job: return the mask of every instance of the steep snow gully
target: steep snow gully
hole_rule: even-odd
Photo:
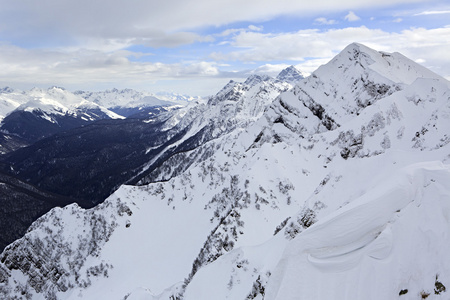
[[[151,172],[146,172],[137,186],[124,185],[101,204],[89,210],[82,209],[75,204],[53,209],[34,223],[24,237],[9,245],[0,256],[0,299],[147,299],[151,300],[248,299],[449,299],[450,273],[450,141],[450,82],[399,54],[379,52],[360,44],[351,44],[328,63],[306,78],[291,66],[276,79],[265,76],[253,76],[243,83],[230,82],[214,97],[165,114],[167,129],[184,129],[183,143],[196,137],[196,147],[174,154]]]

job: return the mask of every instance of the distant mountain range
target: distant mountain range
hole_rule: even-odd
[[[3,156],[2,163],[5,181],[17,178],[16,186],[27,184],[41,193],[45,191],[77,199],[80,203],[54,208],[33,223],[23,237],[8,245],[0,256],[0,297],[7,299],[147,299],[151,300],[250,299],[447,299],[450,282],[448,251],[450,247],[450,136],[450,82],[398,53],[379,52],[355,42],[306,78],[292,66],[275,77],[253,75],[243,82],[231,81],[212,98],[191,100],[188,105],[137,118],[111,118],[54,134]],[[87,201],[93,208],[81,208]]]
[[[46,90],[34,88],[29,91],[16,91],[10,88],[5,88],[0,91],[0,138],[11,141],[1,143],[0,148],[5,153],[33,143],[43,138],[65,131],[87,125],[97,120],[112,119],[122,119],[129,117],[145,118],[156,115],[163,111],[171,110],[183,106],[187,103],[179,100],[169,100],[167,95],[164,100],[160,99],[149,93],[139,92],[130,89],[122,90],[113,89],[102,92],[85,92],[79,91],[72,93],[62,88],[53,87]]]
[[[119,154],[137,153],[138,145],[124,145],[134,138],[131,128],[142,119],[148,120],[162,113],[178,109],[189,103],[178,100],[172,101],[158,99],[150,94],[131,90],[113,90],[93,93],[81,92],[72,93],[62,88],[54,87],[45,90],[36,88],[29,91],[20,91],[7,88],[0,89],[0,150],[3,155],[0,159],[0,182],[4,187],[1,197],[1,201],[3,209],[0,213],[2,234],[0,234],[0,249],[23,235],[32,222],[55,206],[61,206],[76,202],[83,207],[91,207],[102,200],[129,177],[114,173],[111,179],[108,174],[104,179],[112,182],[104,187],[94,180],[94,187],[87,183],[94,177],[98,178],[99,174],[85,170],[100,169],[107,173],[124,162],[117,160]],[[143,140],[150,134],[142,134],[142,126],[138,125],[133,132]],[[16,164],[27,165],[25,175],[15,170]],[[88,140],[73,139],[76,130]],[[108,121],[113,122],[113,128],[121,128],[116,131],[108,130]],[[115,151],[114,157],[105,158],[107,151]],[[102,125],[88,127],[98,121],[103,121]],[[114,159],[109,169],[101,163],[108,163]],[[56,164],[56,152],[62,156]],[[50,179],[44,179],[44,173],[50,168],[47,175]],[[89,191],[79,196],[79,190]],[[126,165],[125,170],[129,171],[130,166]],[[54,184],[45,185],[48,180]],[[74,172],[78,172],[76,176],[71,176]],[[53,191],[59,194],[53,194],[47,191]],[[48,160],[53,155],[53,162]],[[116,125],[114,121],[123,122]],[[66,184],[61,184],[62,179]]]

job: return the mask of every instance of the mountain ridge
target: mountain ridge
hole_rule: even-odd
[[[18,136],[24,140],[24,144],[18,147],[28,146],[41,139],[74,128],[85,126],[99,120],[110,119],[123,119],[127,117],[138,118],[149,118],[163,112],[179,108],[184,103],[158,99],[150,94],[129,89],[120,91],[116,89],[96,93],[79,91],[72,93],[60,87],[52,87],[47,89],[35,88],[28,91],[21,91],[5,88],[0,95],[0,106],[1,130],[5,133],[4,139],[10,134]],[[2,146],[6,151],[10,149],[15,150],[17,146],[3,142]]]
[[[189,134],[174,142],[173,146],[188,150],[175,159],[164,160],[159,171],[140,182],[139,186],[123,185],[104,202],[89,211],[74,205],[54,209],[34,223],[25,237],[8,246],[0,256],[0,291],[5,297],[15,295],[67,299],[85,298],[142,299],[295,299],[299,295],[320,299],[343,299],[347,294],[360,298],[395,298],[407,293],[413,297],[432,292],[437,283],[448,287],[450,279],[445,253],[427,248],[428,239],[438,249],[446,249],[450,242],[448,237],[450,189],[447,182],[450,177],[448,149],[450,141],[445,129],[450,127],[450,91],[448,83],[433,73],[420,73],[421,67],[401,56],[378,52],[358,44],[351,44],[327,64],[291,88],[276,89],[276,81],[253,78],[247,84],[231,82],[213,98],[167,116],[167,129],[186,128]],[[389,68],[393,65],[407,66],[398,77],[405,81],[395,82]],[[375,71],[369,68],[378,59],[388,69]],[[419,252],[398,259],[413,244]],[[199,136],[198,144],[180,143]],[[440,288],[435,297],[446,297],[445,288]],[[421,258],[417,269],[410,267],[417,258]],[[423,233],[412,243],[416,229]],[[227,116],[235,116],[236,123],[227,121]],[[174,171],[181,162],[187,162],[179,171]],[[257,94],[261,103],[254,107]],[[410,285],[411,274],[418,275]],[[391,277],[397,267],[402,271]],[[441,213],[432,221],[435,211]],[[274,88],[267,93],[268,85]],[[413,222],[422,216],[424,220]]]

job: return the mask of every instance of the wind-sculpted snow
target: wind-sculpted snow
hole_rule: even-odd
[[[230,82],[215,96],[161,116],[166,122],[162,131],[169,132],[166,150],[149,162],[147,172],[138,186],[123,186],[93,211],[72,208],[56,209],[32,226],[28,234],[4,250],[0,266],[0,291],[9,297],[24,295],[39,299],[43,292],[50,291],[59,299],[207,299],[403,299],[420,299],[432,294],[437,298],[446,299],[450,276],[447,250],[450,246],[450,164],[448,130],[450,126],[449,83],[400,55],[377,52],[359,44],[352,44],[334,59],[290,89],[288,84],[262,76],[253,76],[243,83]],[[77,261],[70,251],[58,257],[50,267],[59,272],[40,285],[28,278],[46,278],[47,271],[37,267],[50,254],[33,249],[50,249],[59,244],[74,249],[82,248],[85,256],[80,266],[68,271]],[[27,261],[23,257],[31,257],[33,268],[26,269],[21,262],[15,270],[10,262]],[[89,221],[94,216],[104,218],[94,228]],[[57,237],[51,223],[56,222],[62,231]],[[118,207],[126,207],[121,216]],[[63,213],[72,209],[75,214]]]
[[[446,284],[450,280],[448,261],[445,252],[450,245],[448,236],[450,205],[450,189],[448,183],[450,179],[450,168],[439,163],[424,163],[406,168],[400,174],[365,194],[355,201],[323,219],[300,235],[287,246],[281,259],[272,273],[267,289],[266,299],[297,299],[299,294],[308,299],[393,299],[398,296],[401,290],[408,290],[407,297],[420,298],[420,292],[432,293],[438,277]]]
[[[263,299],[298,299],[299,295],[308,299],[392,299],[398,296],[401,290],[409,290],[409,295],[420,299],[420,293],[434,293],[435,281],[447,285],[450,279],[446,251],[450,245],[448,236],[450,205],[450,166],[435,162],[412,165],[383,180],[339,209],[322,217],[315,223],[301,231],[292,239],[279,234],[261,245],[254,247],[241,247],[223,256],[212,264],[200,270],[194,278],[184,294],[186,299]],[[291,218],[301,219],[304,214],[303,209]]]

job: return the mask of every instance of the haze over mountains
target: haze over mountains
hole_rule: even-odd
[[[54,208],[33,223],[24,236],[6,247],[0,257],[0,296],[6,299],[260,299],[421,299],[447,299],[450,280],[450,267],[447,251],[450,247],[450,169],[449,165],[450,82],[397,53],[378,52],[360,44],[351,44],[328,63],[306,78],[293,68],[286,69],[276,78],[255,74],[243,82],[230,82],[212,98],[193,101],[183,107],[167,107],[131,118],[121,119],[119,111],[95,102],[96,97],[87,97],[99,113],[104,112],[110,118],[52,134],[35,142],[18,130],[13,134],[28,143],[29,147],[4,146],[3,172],[41,189],[78,200],[85,206],[99,204],[88,210],[76,204]],[[39,118],[60,124],[54,115],[75,115],[74,119],[94,121],[93,113],[72,113],[59,107],[56,114],[42,114]],[[10,132],[4,128],[5,140]]]

